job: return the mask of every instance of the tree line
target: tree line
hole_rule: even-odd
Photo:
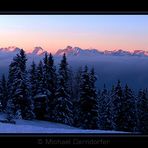
[[[67,61],[66,55],[64,54],[60,63],[57,67],[54,62],[54,59],[51,53],[49,54],[45,53],[44,58],[37,64],[33,61],[28,71],[26,67],[27,58],[24,50],[22,48],[19,53],[15,56],[9,66],[9,72],[7,80],[3,74],[0,83],[0,111],[6,113],[6,120],[10,121],[14,119],[23,119],[28,120],[37,119],[61,123],[85,129],[95,129],[110,130],[134,132],[148,133],[148,96],[147,89],[140,89],[138,93],[135,93],[127,84],[123,87],[121,84],[120,80],[118,80],[117,84],[110,90],[104,85],[103,89],[99,90],[97,89],[95,84],[97,80],[94,68],[89,69],[86,65],[80,68],[75,72],[73,72],[69,65]]]

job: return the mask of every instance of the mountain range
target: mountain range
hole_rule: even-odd
[[[112,84],[115,84],[119,78],[123,82],[123,86],[127,82],[131,87],[135,89],[144,88],[148,88],[148,52],[143,50],[137,50],[130,52],[122,49],[116,50],[109,50],[103,51],[95,49],[83,49],[78,47],[74,47],[68,46],[66,48],[57,50],[57,51],[54,55],[54,60],[55,64],[58,67],[61,60],[62,56],[65,52],[68,58],[67,59],[70,66],[75,71],[80,67],[86,65],[90,68],[93,66],[95,70],[97,76],[99,80],[97,86],[101,88],[104,86],[104,82],[110,89],[112,86]],[[0,78],[3,73],[7,75],[8,75],[9,65],[11,62],[13,58],[18,52],[21,48],[20,48],[13,46],[14,47],[0,48]],[[41,59],[42,60],[46,50],[39,46],[34,48],[30,53],[26,51],[27,55],[27,68],[29,68],[33,60],[37,65]]]
[[[120,49],[118,50],[108,50],[102,51],[95,49],[82,49],[78,47],[71,48],[73,47],[69,46],[68,46],[64,49],[59,49],[56,53],[55,55],[58,56],[60,56],[64,54],[64,53],[68,56],[94,56],[105,55],[120,56],[148,56],[148,51],[140,50],[135,50],[132,52]]]
[[[141,56],[148,57],[148,51],[142,50],[135,50],[131,52],[132,51],[127,51],[122,49],[116,50],[107,50],[103,51],[96,49],[83,49],[78,47],[74,47],[68,46],[64,49],[60,49],[56,51],[55,56],[61,56],[65,53],[68,56],[98,56],[102,55],[119,56]],[[0,48],[0,53],[6,53],[4,54],[12,53],[16,53],[22,48],[20,48],[13,46],[9,46],[11,47],[4,48]],[[28,52],[27,54],[32,55],[40,55],[38,56],[45,55],[43,54],[47,51],[45,50],[41,47],[35,47],[32,52]]]

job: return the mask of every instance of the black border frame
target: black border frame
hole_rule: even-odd
[[[140,3],[136,1],[132,3],[120,2],[122,1],[115,2],[99,1],[97,2],[92,0],[88,2],[87,1],[77,2],[71,2],[73,1],[67,2],[63,2],[63,0],[59,1],[55,0],[46,0],[38,1],[40,0],[35,1],[35,0],[30,1],[26,0],[27,1],[17,0],[13,0],[8,2],[7,1],[2,3],[0,10],[0,15],[148,15],[148,5],[144,3],[140,2]],[[121,145],[134,144],[139,145],[144,144],[148,144],[148,135],[130,134],[42,134],[38,133],[34,134],[27,133],[21,134],[12,134],[0,133],[0,144],[5,144],[27,145],[25,144],[49,145],[49,143],[46,143],[46,139],[52,138],[53,140],[58,139],[64,140],[69,139],[73,142],[73,139],[77,138],[81,140],[92,139],[96,140],[96,139],[100,138],[104,140],[109,140],[110,142],[106,145]],[[71,144],[76,145],[78,145],[71,142],[70,143]],[[52,144],[55,145],[59,145],[60,143],[56,144]],[[102,145],[104,144],[100,144],[100,146]]]

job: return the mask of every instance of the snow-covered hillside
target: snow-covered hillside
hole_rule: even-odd
[[[111,131],[97,130],[85,130],[77,128],[62,124],[56,123],[45,121],[34,120],[30,121],[26,120],[16,120],[16,124],[2,123],[0,121],[0,133],[92,133],[90,134],[95,133],[120,133],[122,134],[126,132],[115,131]],[[0,116],[0,120],[4,119],[5,117],[2,113]]]

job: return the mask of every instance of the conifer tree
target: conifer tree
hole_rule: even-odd
[[[96,92],[94,87],[95,81],[94,71],[92,69],[91,73],[88,72],[88,68],[86,65],[82,74],[82,79],[80,87],[80,116],[79,114],[80,120],[81,128],[88,129],[96,129],[98,126],[98,113],[97,109],[98,109],[97,103]]]
[[[56,101],[56,97],[55,93],[56,95],[57,83],[57,79],[56,68],[54,64],[54,60],[52,55],[50,52],[48,59],[49,75],[48,89],[50,92],[50,94],[48,102],[48,108],[49,118],[51,121],[55,121],[55,109],[54,111]]]
[[[13,57],[13,61],[10,63],[9,68],[8,80],[7,87],[9,91],[8,95],[8,99],[7,104],[6,111],[8,119],[8,121],[10,117],[11,119],[14,118],[14,113],[15,115],[16,108],[14,104],[13,97],[13,93],[15,89],[14,86],[14,78],[16,69],[16,65],[14,61],[14,59]]]
[[[32,117],[32,112],[27,113],[30,109],[31,103],[28,102],[30,102],[29,95],[29,91],[27,83],[27,79],[26,62],[27,60],[26,55],[23,49],[20,50],[20,51],[13,60],[14,61],[10,64],[9,77],[9,81],[7,82],[11,83],[7,85],[10,87],[10,94],[9,99],[12,99],[12,101],[15,107],[13,111],[13,114],[17,117],[25,119],[28,119],[28,116]],[[28,115],[29,114],[31,115]]]
[[[139,122],[138,126],[139,132],[141,132],[145,134],[148,133],[148,98],[147,98],[145,90],[140,90],[138,96],[138,100],[137,104],[138,110],[138,118]]]
[[[37,87],[38,85],[37,91],[37,95],[41,95],[45,94],[44,87],[44,78],[43,69],[43,65],[42,61],[40,61],[37,68]]]
[[[47,95],[48,99],[51,94],[50,89],[50,81],[51,77],[50,79],[50,73],[49,60],[47,52],[46,52],[44,57],[43,60],[43,81],[44,93]]]
[[[123,126],[122,130],[125,131],[133,132],[135,131],[136,123],[136,115],[135,117],[136,113],[135,103],[135,97],[133,91],[129,88],[127,84],[126,84],[123,94],[124,94],[123,99],[122,108],[123,116],[122,118],[123,122]]]
[[[28,78],[28,83],[27,83],[29,87],[30,91],[28,100],[28,104],[30,104],[30,108],[29,108],[28,112],[32,112],[32,116],[31,118],[35,118],[35,111],[34,113],[35,105],[35,97],[37,94],[38,87],[37,80],[37,70],[35,62],[33,61],[31,65],[31,67],[28,74],[29,75]],[[30,118],[29,115],[28,113],[27,115],[28,117],[26,118]]]
[[[55,109],[56,121],[61,123],[65,123],[66,124],[71,125],[73,124],[72,113],[72,108],[73,106],[68,86],[69,77],[68,76],[68,65],[66,57],[66,55],[64,54],[60,64],[58,76],[58,85],[56,95],[56,104]]]
[[[44,72],[43,65],[42,61],[40,61],[37,67],[37,87],[36,96],[34,98],[34,111],[37,119],[46,120],[47,120],[48,116],[47,118],[48,101],[47,94],[47,88],[46,90],[44,83],[45,85],[44,80],[45,80],[44,77]]]
[[[1,104],[2,102],[3,111],[5,111],[8,99],[8,95],[7,84],[4,73],[2,76],[1,85],[1,94],[2,100]]]
[[[29,73],[29,79],[30,85],[29,83],[31,93],[31,97],[34,98],[37,94],[37,86],[38,88],[37,81],[37,71],[35,62],[33,61],[31,65],[31,67]]]
[[[80,88],[82,73],[82,67],[81,67],[77,70],[74,80],[73,84],[74,82],[73,88],[74,86],[73,91],[74,92],[73,99],[73,107],[74,105],[73,111],[74,125],[74,126],[79,127],[80,125],[80,114],[79,116],[80,112],[80,103],[79,105],[80,97]]]
[[[112,104],[111,103],[110,95],[107,89],[106,90],[106,86],[104,83],[104,87],[102,91],[98,97],[98,106],[99,110],[98,108],[99,123],[99,129],[107,130],[111,130],[112,129],[112,125],[111,121],[112,123],[111,116],[112,116],[111,107]]]
[[[122,130],[123,128],[123,115],[124,113],[122,112],[123,96],[123,92],[121,86],[120,81],[119,79],[117,85],[114,89],[114,92],[113,92],[111,100],[112,98],[112,114],[113,112],[112,116],[112,120],[113,130]]]

